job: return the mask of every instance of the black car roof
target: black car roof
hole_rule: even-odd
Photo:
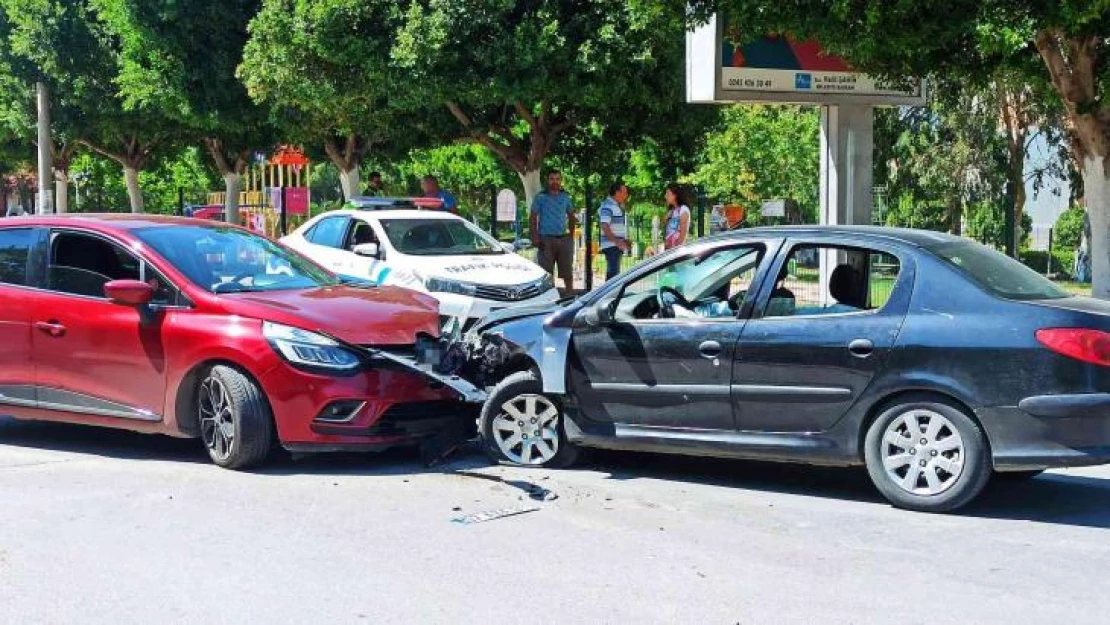
[[[739,229],[719,234],[704,241],[725,240],[752,236],[783,237],[808,236],[824,236],[844,235],[897,241],[919,247],[930,247],[941,243],[958,242],[966,242],[966,239],[946,233],[914,229],[856,225],[832,226],[799,225],[795,226],[771,226]]]

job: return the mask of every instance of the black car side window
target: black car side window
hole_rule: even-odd
[[[802,245],[793,248],[778,275],[762,317],[813,316],[864,312],[881,309],[889,300],[901,268],[898,258],[888,253],[859,247]]]
[[[27,271],[29,255],[34,242],[33,229],[27,228],[0,229],[0,283],[23,286],[27,284]]]
[[[710,253],[684,258],[638,278],[626,285],[613,311],[614,319],[621,321],[656,319],[696,320],[736,318],[748,294],[753,280],[764,255],[764,247],[760,245],[748,245],[715,250]]]

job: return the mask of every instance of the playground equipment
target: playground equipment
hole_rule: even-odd
[[[300,147],[283,145],[269,159],[260,153],[244,175],[245,185],[239,195],[240,217],[242,225],[252,230],[275,238],[296,227],[308,217],[310,202],[309,190],[311,162]],[[207,207],[224,207],[227,193],[214,192],[207,195]]]

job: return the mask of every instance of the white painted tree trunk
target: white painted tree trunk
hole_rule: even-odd
[[[226,222],[237,225],[241,223],[239,208],[240,206],[239,198],[240,194],[241,176],[239,173],[232,172],[223,174],[225,185],[225,195],[224,210]]]
[[[533,200],[537,196],[541,189],[541,171],[539,169],[521,173],[517,172],[522,181],[525,193],[526,208],[530,210]]]
[[[139,172],[136,168],[128,166],[124,166],[124,176],[129,198],[131,213],[143,213],[145,208],[144,199],[139,184]]]
[[[340,180],[345,200],[350,200],[361,195],[360,180],[360,175],[358,165],[352,169],[347,171],[340,171]]]
[[[68,213],[68,184],[69,180],[68,171],[60,169],[54,169],[55,187],[55,212],[61,214]]]
[[[1090,254],[1093,291],[1093,297],[1110,299],[1110,179],[1105,168],[1105,156],[1092,156],[1084,159],[1083,176],[1085,195],[1091,226]]]

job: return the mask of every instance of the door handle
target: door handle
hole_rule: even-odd
[[[53,337],[62,337],[66,332],[66,326],[56,320],[35,322],[35,327],[39,330]]]
[[[866,358],[872,354],[874,350],[874,346],[873,342],[867,339],[855,339],[849,343],[848,348],[849,352],[854,356],[862,358]]]
[[[699,353],[704,357],[710,359],[718,357],[721,353],[722,349],[721,345],[716,341],[709,340],[701,343],[698,347]]]

